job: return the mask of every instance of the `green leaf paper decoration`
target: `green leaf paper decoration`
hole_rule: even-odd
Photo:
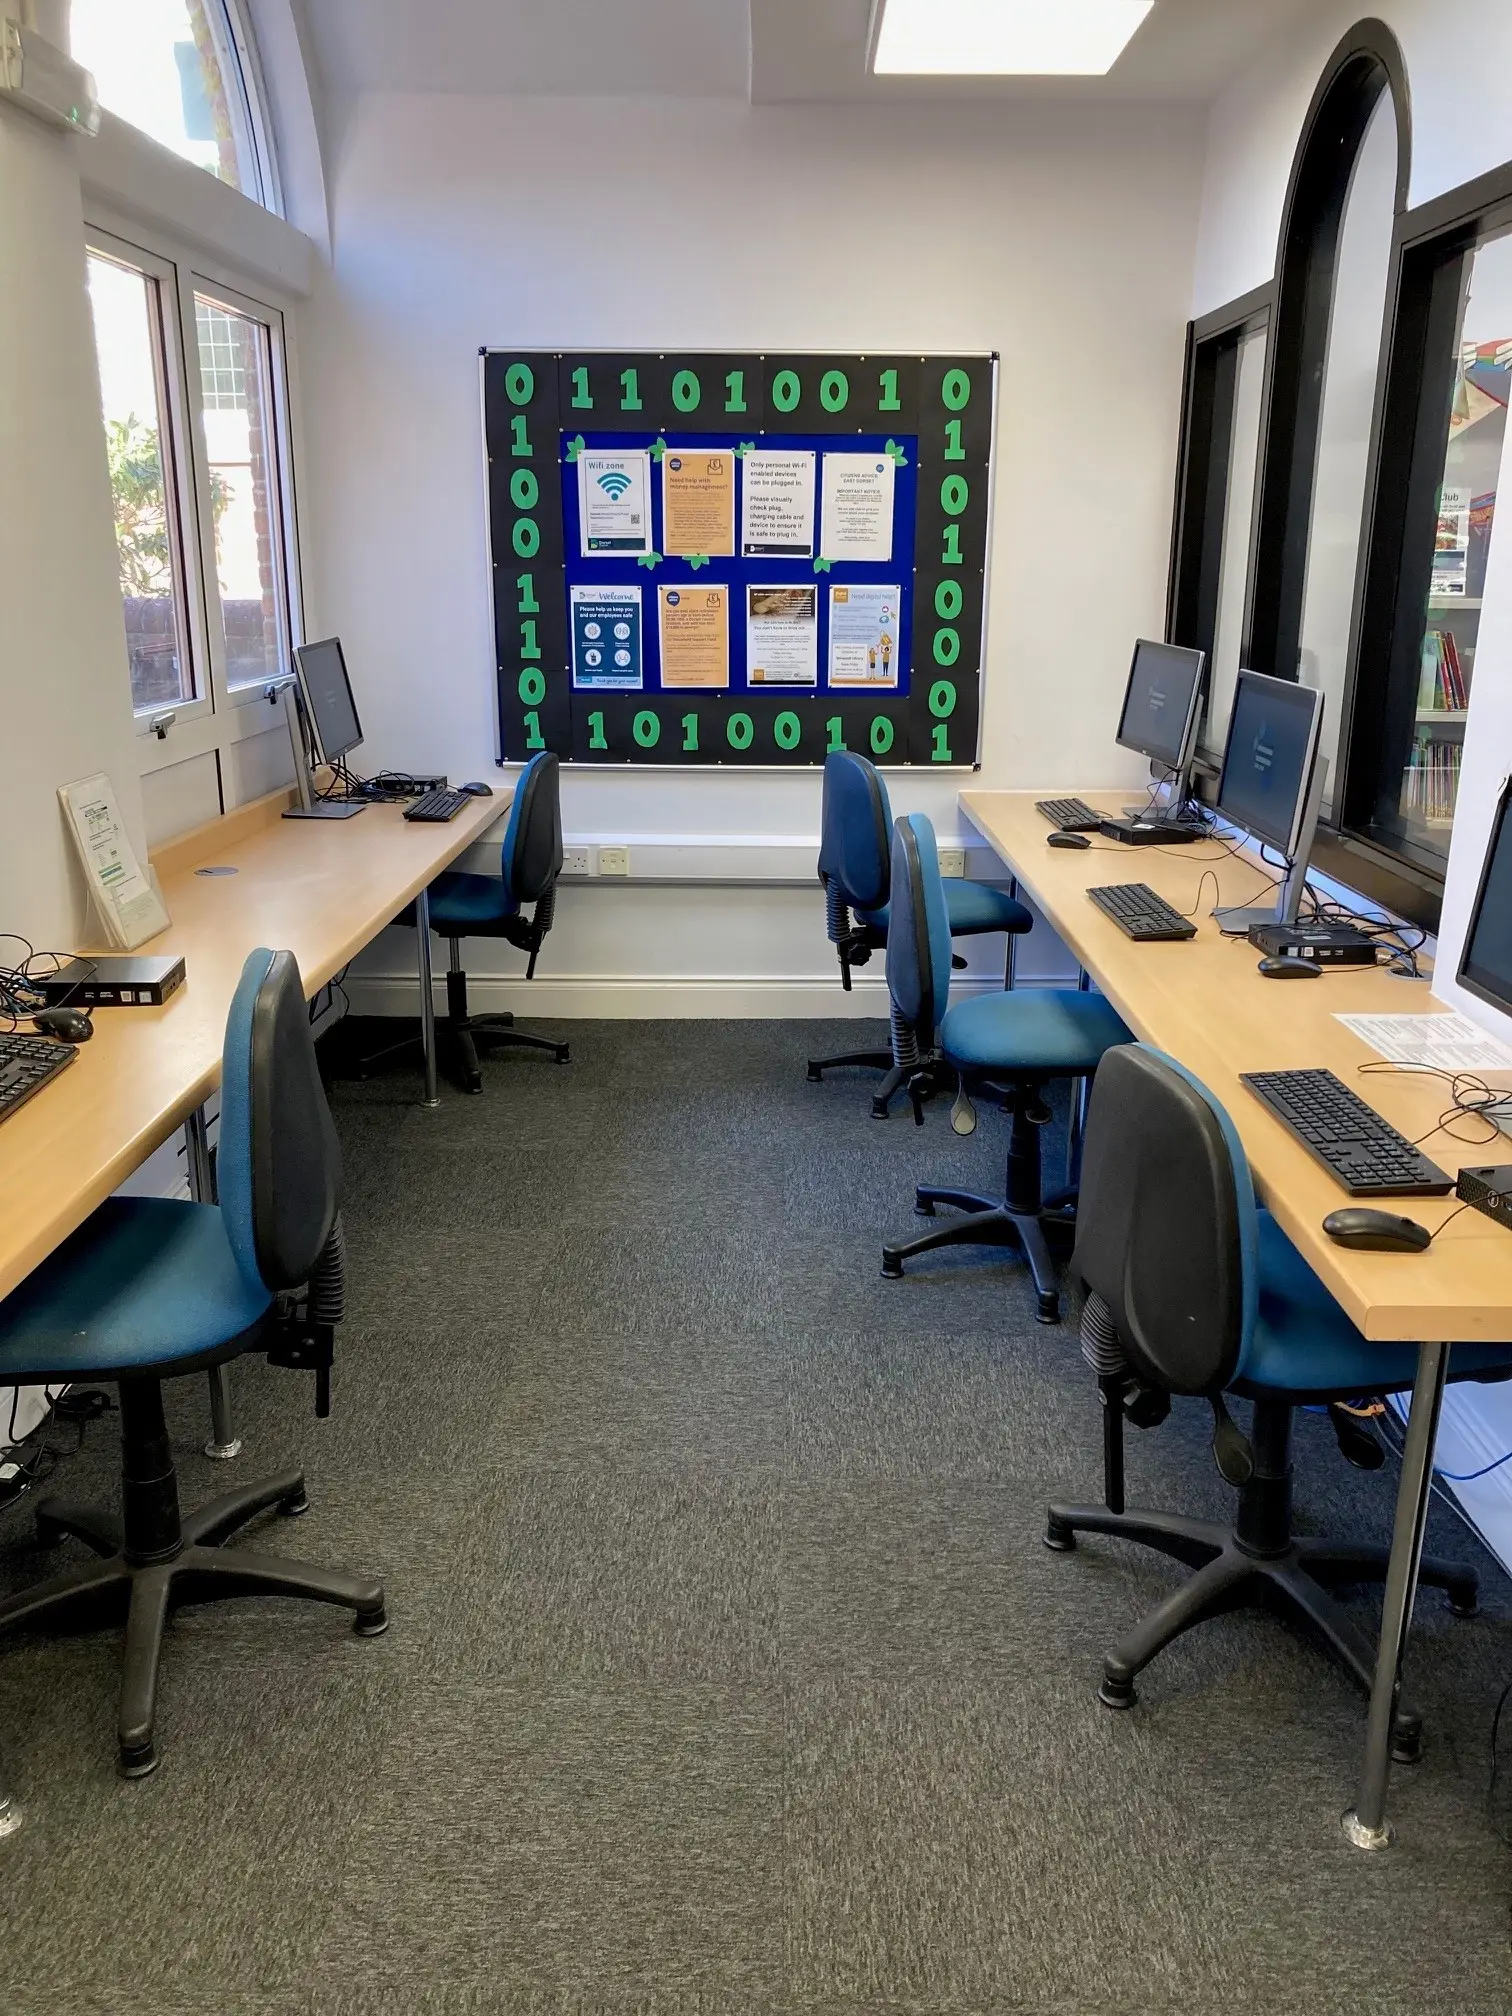
[[[756,443],[752,441],[741,441],[735,451],[736,459],[744,459],[747,455],[756,452]]]
[[[709,564],[709,557],[704,555],[687,556],[687,563],[691,570],[697,571]]]
[[[566,459],[569,464],[575,463],[586,448],[586,443],[583,435],[579,434],[566,444]]]
[[[831,571],[832,562],[827,558],[821,556],[814,559],[813,568],[816,575]]]
[[[885,451],[894,461],[897,466],[902,467],[908,466],[908,459],[905,450],[893,439],[889,438],[885,445]]]
[[[659,553],[653,552],[637,556],[637,566],[652,570],[661,563],[662,557]]]
[[[667,451],[668,445],[663,437],[659,436],[649,451],[654,462],[661,462]]]

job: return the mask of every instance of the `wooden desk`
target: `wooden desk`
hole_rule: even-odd
[[[1422,1541],[1449,1343],[1512,1341],[1512,1236],[1476,1211],[1461,1211],[1425,1254],[1362,1253],[1336,1246],[1320,1228],[1324,1215],[1350,1201],[1346,1193],[1239,1081],[1241,1071],[1326,1066],[1408,1137],[1451,1174],[1463,1164],[1512,1159],[1508,1147],[1468,1145],[1433,1129],[1450,1102],[1442,1081],[1404,1074],[1358,1072],[1376,1054],[1334,1019],[1338,1013],[1441,1013],[1425,982],[1396,978],[1380,967],[1326,972],[1316,985],[1264,979],[1256,970],[1259,955],[1245,940],[1224,939],[1209,913],[1215,905],[1264,902],[1263,870],[1254,858],[1228,856],[1215,841],[1168,849],[1133,849],[1092,835],[1089,850],[1052,850],[1032,793],[965,792],[960,806],[1140,1039],[1169,1053],[1194,1073],[1226,1108],[1240,1133],[1259,1192],[1289,1236],[1367,1339],[1417,1342],[1419,1365],[1404,1456],[1365,1766],[1350,1837],[1363,1846],[1383,1846],[1389,1838],[1384,1812],[1391,1726]],[[1144,881],[1197,923],[1192,941],[1142,944],[1129,939],[1084,893],[1090,885]],[[1453,1198],[1404,1198],[1397,1207],[1435,1231],[1459,1208]],[[1118,809],[1127,791],[1080,794],[1096,809]]]
[[[101,1009],[74,1065],[0,1126],[0,1296],[9,1292],[204,1103],[218,1083],[226,1018],[246,955],[259,945],[294,951],[308,995],[313,995],[510,806],[507,791],[470,804],[449,824],[408,824],[397,806],[370,805],[360,816],[341,822],[283,821],[290,794],[280,791],[165,846],[153,857],[173,924],[141,950],[184,955],[186,982],[162,1008]],[[429,942],[421,931],[422,1007],[429,1009]],[[195,872],[209,866],[235,867],[235,875],[209,876]]]

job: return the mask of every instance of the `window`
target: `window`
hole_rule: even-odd
[[[289,664],[289,629],[284,567],[285,539],[277,416],[274,401],[274,352],[271,326],[212,298],[196,293],[195,302],[203,431],[214,520],[215,556],[228,688],[235,688],[275,677]]]
[[[1251,328],[1238,339],[1229,468],[1213,639],[1209,653],[1208,702],[1201,738],[1201,748],[1220,766],[1241,662],[1244,619],[1249,576],[1267,338],[1265,327]]]
[[[189,646],[183,544],[174,471],[164,323],[159,283],[152,275],[93,251],[88,258],[88,280],[95,333],[134,708],[141,711],[171,708],[195,698],[195,676]]]
[[[253,55],[231,0],[70,0],[70,41],[73,56],[94,74],[102,105],[158,142],[269,208],[277,208],[275,183],[256,96]]]

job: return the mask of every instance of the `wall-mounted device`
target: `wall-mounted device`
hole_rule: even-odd
[[[40,32],[34,0],[0,0],[0,96],[47,124],[93,137],[100,129],[100,107],[93,76]]]

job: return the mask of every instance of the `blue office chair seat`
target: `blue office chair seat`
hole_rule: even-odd
[[[1250,1604],[1278,1610],[1305,1626],[1367,1697],[1374,1678],[1375,1647],[1333,1597],[1338,1588],[1384,1580],[1390,1547],[1296,1534],[1292,1524],[1292,1421],[1297,1406],[1405,1391],[1417,1377],[1415,1347],[1365,1339],[1267,1211],[1258,1210],[1242,1142],[1222,1104],[1182,1065],[1141,1045],[1111,1050],[1095,1082],[1088,1126],[1073,1267],[1086,1284],[1082,1348],[1102,1388],[1105,1505],[1051,1506],[1045,1544],[1068,1552],[1080,1533],[1104,1533],[1152,1547],[1195,1571],[1106,1654],[1100,1696],[1111,1709],[1133,1705],[1135,1678],[1174,1637],[1204,1620]],[[1124,1414],[1147,1427],[1165,1418],[1171,1393],[1202,1396],[1214,1407],[1214,1459],[1239,1494],[1233,1525],[1173,1513],[1124,1510]],[[1451,1380],[1500,1378],[1512,1373],[1512,1345],[1455,1345],[1448,1364]],[[1424,1557],[1418,1579],[1445,1590],[1457,1614],[1472,1615],[1478,1601],[1475,1572],[1459,1563]],[[1384,1454],[1356,1417],[1330,1404],[1342,1454],[1364,1468],[1378,1467]],[[1418,1754],[1421,1718],[1399,1707],[1393,1753],[1404,1760]],[[1228,1393],[1254,1402],[1248,1438],[1226,1412]],[[1410,1271],[1411,1255],[1389,1263]]]
[[[1091,1076],[1108,1048],[1132,1041],[1129,1031],[1106,998],[1074,990],[1005,991],[947,1006],[951,981],[950,925],[932,825],[917,813],[896,821],[891,872],[893,897],[887,956],[895,1063],[906,1074],[917,1120],[923,1121],[922,1099],[937,1082],[938,1066],[946,1067],[967,1089],[974,1080],[1007,1091],[1011,1122],[1004,1196],[995,1199],[950,1187],[920,1185],[915,1192],[915,1211],[931,1218],[942,1204],[965,1215],[918,1238],[883,1245],[883,1275],[899,1277],[908,1259],[941,1246],[967,1244],[1020,1247],[1035,1283],[1038,1320],[1053,1324],[1059,1316],[1059,1279],[1046,1236],[1047,1227],[1073,1223],[1070,1192],[1047,1200],[1042,1195],[1039,1132],[1051,1116],[1042,1094],[1049,1079]]]
[[[1311,1400],[1410,1390],[1416,1379],[1418,1356],[1416,1345],[1406,1342],[1370,1342],[1362,1336],[1268,1211],[1258,1209],[1258,1292],[1254,1327],[1231,1390],[1253,1399],[1276,1391]],[[1502,1375],[1509,1362],[1508,1346],[1463,1344],[1454,1346],[1452,1362],[1455,1379]]]
[[[488,926],[519,914],[520,906],[503,877],[463,871],[445,871],[429,889],[430,927],[444,936],[458,938],[477,933]]]
[[[1015,935],[1027,933],[1033,926],[1032,912],[1005,890],[990,885],[953,878],[943,880],[947,915],[951,937],[982,935],[1000,932]],[[889,925],[890,903],[879,908],[855,913],[859,921],[885,936]]]
[[[238,1265],[219,1208],[167,1199],[111,1198],[0,1304],[0,1383],[93,1379],[104,1364],[118,1373],[183,1372],[241,1354],[273,1302],[267,1288],[249,1281]]]
[[[0,1384],[106,1378],[118,1387],[121,1449],[121,1514],[47,1498],[37,1509],[37,1537],[43,1547],[73,1535],[95,1556],[0,1602],[0,1628],[126,1620],[118,1720],[118,1764],[125,1777],[143,1777],[158,1764],[154,1733],[158,1671],[166,1624],[175,1603],[255,1595],[305,1598],[347,1608],[361,1636],[386,1629],[383,1588],[378,1580],[223,1544],[259,1513],[276,1508],[290,1517],[308,1510],[303,1473],[295,1468],[230,1491],[193,1513],[182,1513],[161,1381],[256,1348],[280,1365],[316,1371],[317,1413],[327,1413],[333,1329],[342,1316],[344,1267],[339,1208],[342,1175],[339,1148],[322,1088],[299,971],[292,954],[262,949],[248,956],[228,1019],[223,1054],[217,1206],[167,1199],[109,1199],[0,1305]]]
[[[989,1076],[1079,1076],[1094,1073],[1104,1052],[1113,1044],[1130,1041],[1130,1033],[1109,1001],[1101,995],[1069,989],[1035,989],[983,995],[950,1006],[940,1027],[940,1047],[946,1062],[964,1071]]]

